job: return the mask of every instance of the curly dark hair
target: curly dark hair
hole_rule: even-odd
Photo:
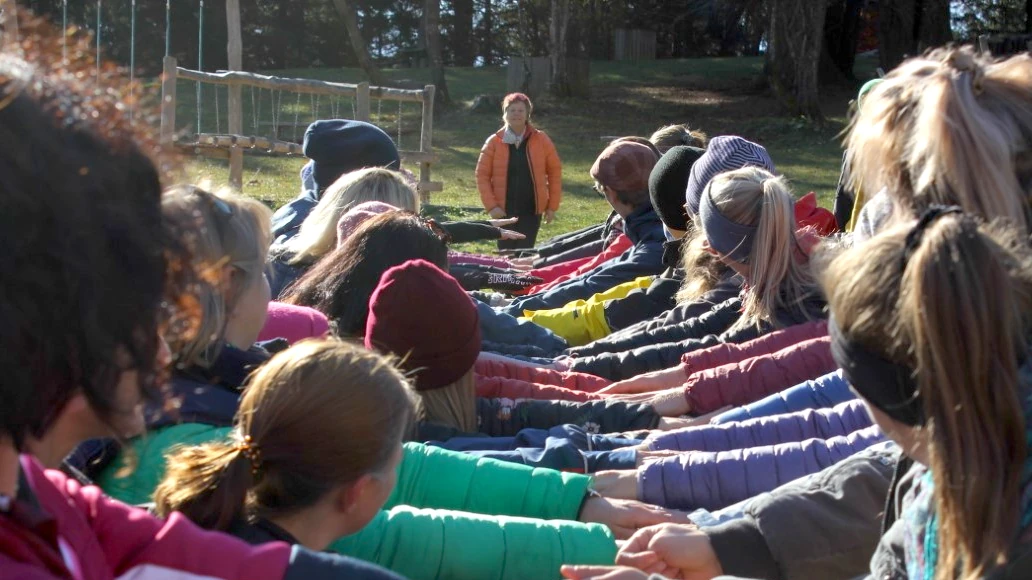
[[[60,38],[39,19],[21,17],[19,54],[0,54],[0,247],[0,377],[0,437],[9,437],[22,449],[26,436],[42,437],[72,396],[81,392],[101,419],[112,425],[117,412],[114,391],[124,370],[138,371],[143,394],[155,397],[162,377],[156,361],[161,327],[170,321],[171,307],[182,306],[186,295],[179,292],[191,278],[177,234],[163,222],[161,208],[162,170],[172,168],[152,134],[152,121],[138,103],[135,124],[127,119],[125,93],[129,83],[113,64],[94,69],[87,38],[69,37],[68,59],[62,62]]]

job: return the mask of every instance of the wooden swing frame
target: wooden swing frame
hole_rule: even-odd
[[[243,187],[243,153],[247,151],[290,156],[303,154],[301,145],[290,141],[243,134],[243,87],[294,92],[298,94],[323,95],[354,98],[356,120],[370,122],[370,98],[391,101],[422,103],[422,114],[419,150],[398,151],[403,162],[419,165],[417,191],[424,202],[429,201],[430,192],[443,190],[443,183],[431,181],[431,166],[439,160],[432,150],[434,85],[426,85],[421,91],[382,87],[370,87],[369,83],[350,84],[317,80],[268,76],[242,71],[242,46],[239,7],[239,0],[227,0],[227,23],[229,31],[228,60],[231,71],[209,73],[179,67],[174,57],[164,56],[163,63],[160,136],[163,142],[177,146],[194,154],[229,159],[229,184],[240,191]],[[176,129],[176,92],[179,79],[214,85],[226,85],[228,89],[228,133],[181,134]]]

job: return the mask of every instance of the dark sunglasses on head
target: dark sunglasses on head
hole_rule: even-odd
[[[445,244],[449,244],[452,240],[451,235],[433,219],[423,218],[419,218],[429,230]]]

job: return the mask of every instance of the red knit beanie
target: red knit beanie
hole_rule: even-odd
[[[401,357],[403,370],[415,373],[415,387],[419,392],[442,388],[455,382],[472,369],[481,349],[481,334],[477,308],[456,280],[428,261],[412,260],[386,270],[370,299],[364,346]]]

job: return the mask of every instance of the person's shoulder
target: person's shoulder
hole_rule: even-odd
[[[493,143],[501,143],[502,141],[504,131],[504,127],[490,134],[485,141],[485,145],[489,145]]]

